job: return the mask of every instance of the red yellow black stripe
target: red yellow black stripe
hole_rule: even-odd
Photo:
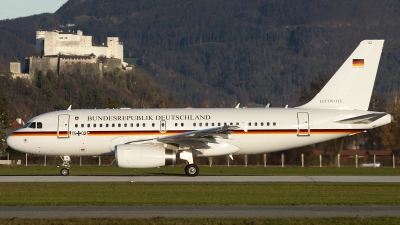
[[[175,131],[170,131],[163,133],[157,130],[158,131],[88,131],[87,136],[95,137],[96,136],[166,136],[175,135],[183,133],[188,132],[187,130]],[[291,134],[296,135],[299,131],[296,129],[287,130],[282,129],[280,130],[249,130],[246,132],[242,130],[237,130],[232,132],[232,134],[237,135],[274,135],[285,134],[289,135]],[[363,132],[359,129],[310,129],[310,135],[325,134],[353,134]],[[14,132],[9,136],[36,136],[43,137],[52,136],[57,137],[57,131],[50,131],[48,132]],[[64,137],[68,136],[68,132],[64,131],[65,132],[59,132],[59,136]],[[301,130],[299,134],[308,134],[308,130]],[[70,136],[72,133],[70,130]]]

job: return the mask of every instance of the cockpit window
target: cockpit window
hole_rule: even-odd
[[[26,123],[23,127],[24,128],[28,128],[31,123],[32,122],[30,122]]]
[[[32,122],[29,126],[29,128],[36,128],[36,122]]]
[[[37,122],[37,128],[40,129],[42,128],[42,123],[41,122]]]

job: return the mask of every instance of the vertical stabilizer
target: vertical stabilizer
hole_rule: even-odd
[[[363,40],[355,50],[323,88],[312,100],[299,108],[324,109],[343,109],[368,110],[370,100],[382,51],[384,40]]]

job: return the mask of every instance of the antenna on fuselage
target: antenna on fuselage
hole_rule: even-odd
[[[71,110],[72,106],[73,105],[70,105],[67,110]]]
[[[239,108],[240,104],[241,103],[238,103],[235,108]]]
[[[270,103],[268,103],[265,108],[269,108],[270,107]]]

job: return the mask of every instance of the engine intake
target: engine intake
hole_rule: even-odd
[[[117,166],[123,168],[152,168],[161,166],[172,165],[176,165],[176,152],[172,150],[161,147],[153,146],[149,145],[131,144],[125,144],[116,146],[115,154],[116,162]]]

